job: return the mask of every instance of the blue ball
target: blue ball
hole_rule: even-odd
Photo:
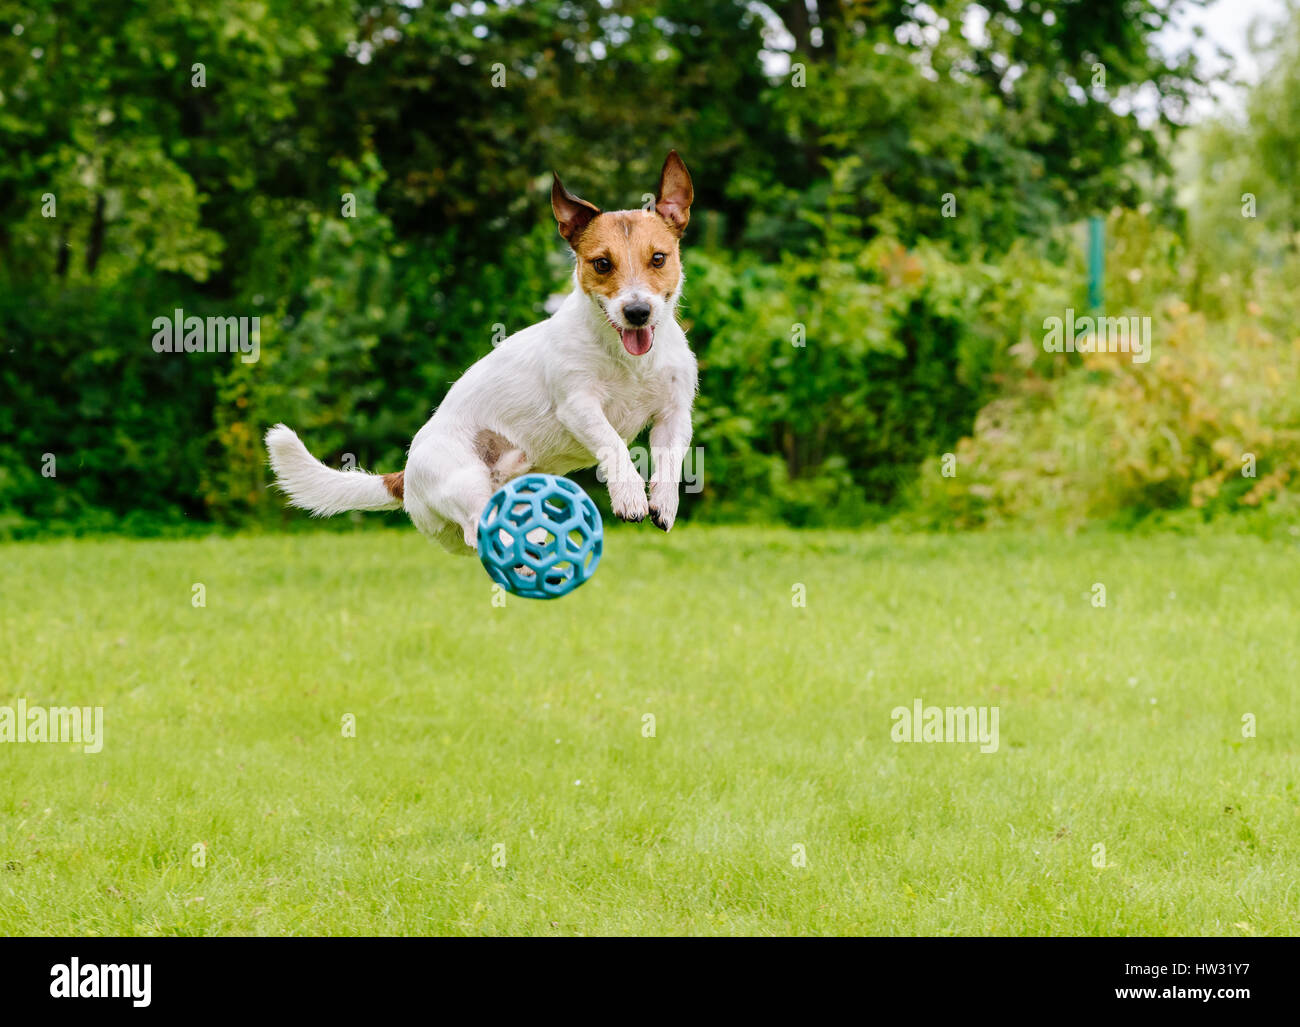
[[[589,496],[571,479],[532,472],[508,482],[491,497],[478,522],[477,542],[480,559],[492,579],[517,596],[553,600],[574,590],[594,574],[602,553],[603,529],[599,511]]]

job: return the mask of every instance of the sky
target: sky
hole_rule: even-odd
[[[1179,25],[1157,36],[1156,43],[1171,53],[1181,50],[1192,44],[1211,70],[1223,70],[1226,63],[1232,66],[1236,76],[1248,83],[1257,81],[1261,69],[1249,46],[1249,36],[1252,23],[1258,20],[1277,23],[1286,19],[1287,0],[1217,0],[1206,8],[1193,8],[1185,11]],[[1215,87],[1213,95],[1194,105],[1194,113],[1202,116],[1212,110],[1216,100],[1231,106],[1239,102],[1241,92],[1225,85]],[[1191,31],[1198,24],[1205,30],[1204,38],[1197,42]],[[1232,57],[1227,63],[1216,55],[1217,47],[1226,50]]]

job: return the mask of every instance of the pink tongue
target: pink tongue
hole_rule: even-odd
[[[643,355],[651,349],[653,338],[653,330],[649,327],[635,329],[620,330],[622,343],[629,354],[636,356]]]

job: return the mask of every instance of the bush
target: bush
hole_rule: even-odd
[[[173,307],[175,295],[165,298],[129,286],[105,291],[83,288],[34,296],[0,293],[0,335],[6,351],[0,370],[0,536],[13,537],[118,527],[145,533],[205,516],[198,486],[206,465],[205,440],[210,428],[214,396],[212,383],[215,362],[232,360],[229,355],[176,356],[155,354],[151,346],[153,318]]]
[[[1118,298],[1109,310],[1152,314],[1153,355],[1148,363],[1134,363],[1127,354],[1050,355],[1040,345],[1026,355],[1021,381],[980,412],[972,433],[955,448],[957,475],[945,478],[940,460],[927,461],[911,494],[914,511],[931,526],[973,527],[1006,522],[1042,522],[1074,528],[1094,518],[1129,524],[1163,512],[1184,510],[1204,518],[1276,504],[1279,515],[1291,516],[1300,460],[1300,400],[1292,386],[1300,375],[1300,337],[1281,314],[1289,309],[1296,267],[1271,277],[1237,278],[1237,314],[1212,321],[1170,293],[1177,285],[1178,254],[1166,236],[1133,211],[1112,216],[1116,255],[1106,293]]]
[[[996,390],[1011,361],[1010,351],[1032,312],[1069,293],[1074,274],[1017,246],[997,263],[957,264],[931,246],[909,251],[881,237],[850,256],[836,252],[818,262],[791,257],[767,266],[730,253],[689,253],[685,319],[702,367],[696,438],[706,454],[705,487],[708,516],[721,519],[776,519],[795,524],[855,524],[890,510],[924,458],[955,443]]]

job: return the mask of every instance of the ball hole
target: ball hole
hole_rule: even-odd
[[[555,520],[567,520],[572,514],[572,504],[567,498],[555,496],[549,496],[543,502],[544,511]]]

